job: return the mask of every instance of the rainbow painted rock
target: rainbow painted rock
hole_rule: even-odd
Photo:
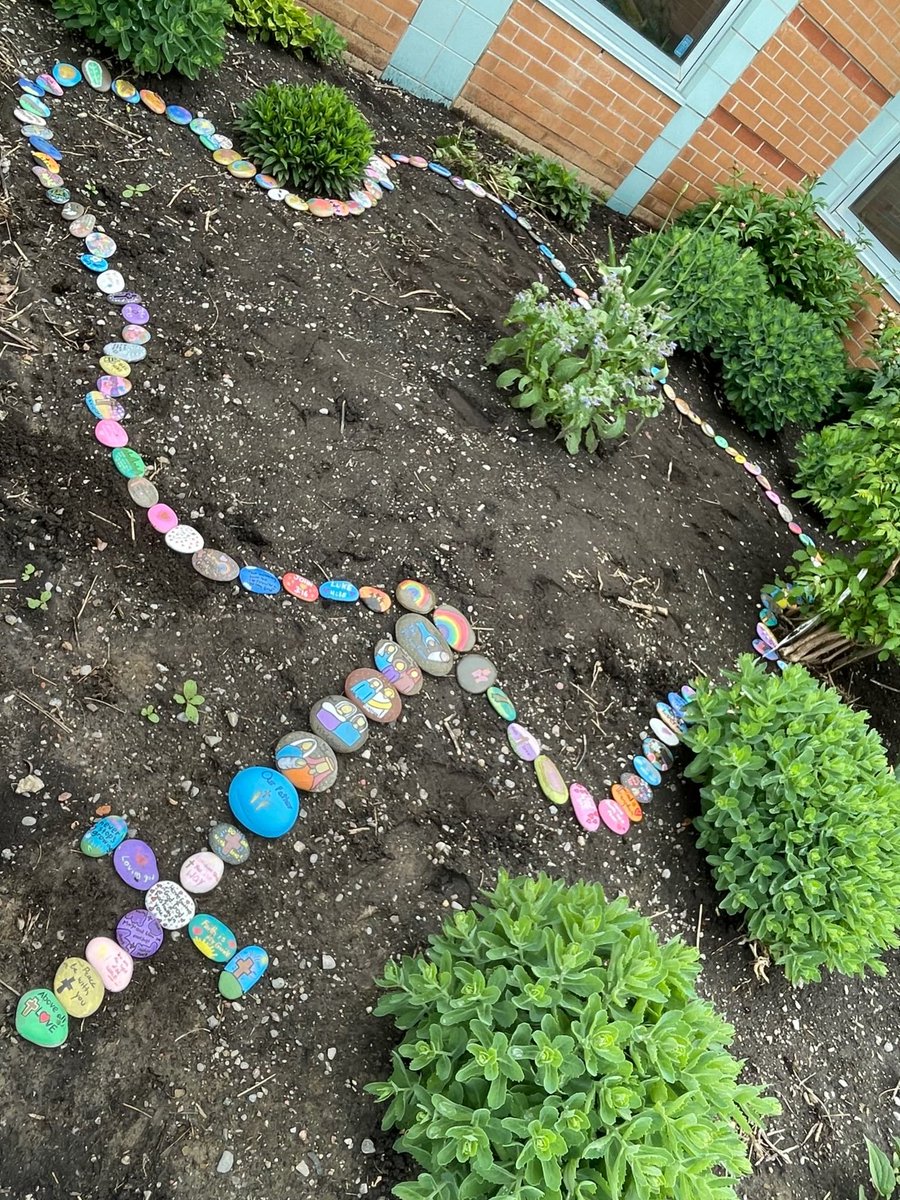
[[[425,584],[415,580],[407,579],[399,583],[395,592],[396,598],[401,607],[413,613],[428,614],[435,606],[435,595]]]
[[[278,771],[268,767],[252,766],[243,769],[234,776],[229,787],[229,805],[237,821],[251,832],[266,838],[278,838],[290,831],[297,819],[300,807],[299,796],[293,784]]]
[[[466,653],[472,650],[476,643],[476,636],[468,619],[459,609],[447,604],[441,604],[434,609],[432,620],[451,648],[459,653]]]
[[[42,988],[26,992],[19,1000],[16,1011],[15,1023],[17,1034],[36,1045],[52,1048],[62,1045],[66,1040],[68,1032],[68,1015],[53,993],[46,989]]]
[[[218,989],[221,995],[228,1000],[236,1000],[246,993],[261,979],[268,967],[269,959],[267,952],[261,946],[251,945],[239,950],[225,966],[219,978]]]
[[[79,957],[71,957],[64,960],[56,972],[53,988],[56,998],[69,1016],[77,1018],[85,1018],[96,1012],[103,1000],[105,993],[105,986],[99,974],[87,960]]]

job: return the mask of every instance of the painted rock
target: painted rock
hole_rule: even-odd
[[[656,706],[656,711],[663,722],[674,732],[680,736],[687,730],[687,723],[682,716],[675,712],[671,706],[663,702],[658,702]]]
[[[169,104],[165,110],[165,115],[170,122],[177,125],[184,126],[189,125],[194,116],[185,107]]]
[[[94,228],[96,224],[96,218],[94,214],[86,212],[84,214],[72,221],[69,227],[69,232],[73,237],[80,238],[85,238]]]
[[[193,894],[204,894],[213,890],[221,880],[224,870],[224,864],[221,858],[210,851],[200,851],[187,858],[181,866],[179,877],[180,884],[187,891]]]
[[[91,88],[99,92],[105,92],[110,90],[112,82],[111,74],[103,64],[92,58],[86,58],[80,66],[85,80]]]
[[[63,205],[68,202],[70,198],[70,194],[69,190],[63,187],[59,186],[47,190],[45,194],[48,200],[55,204]]]
[[[214,124],[207,119],[198,117],[192,119],[188,127],[199,137],[204,136],[211,137],[216,132]]]
[[[228,167],[233,163],[240,160],[240,155],[230,147],[221,147],[212,153],[213,161],[220,165]]]
[[[660,772],[668,771],[674,762],[671,752],[661,741],[655,738],[650,737],[644,739],[642,743],[643,756]]]
[[[690,702],[683,697],[680,692],[670,691],[667,695],[667,700],[670,705],[679,715],[683,715]]]
[[[217,133],[212,135],[217,144],[218,147],[225,150],[231,150],[233,147],[233,141],[226,135],[221,133]]]
[[[420,692],[424,682],[422,673],[410,655],[400,646],[390,639],[383,639],[376,644],[373,656],[376,666],[387,681],[399,692],[404,695],[414,695]]]
[[[102,258],[109,259],[117,251],[117,243],[105,233],[98,231],[93,231],[85,239],[85,249],[92,254]],[[124,358],[125,354],[121,353],[123,347],[118,343],[111,343],[104,348],[104,354]]]
[[[245,834],[235,826],[229,823],[218,823],[211,828],[208,837],[210,847],[227,865],[241,865],[249,859],[250,851],[249,842]]]
[[[130,324],[144,326],[149,322],[150,316],[149,312],[143,305],[136,301],[130,301],[122,305],[122,318]]]
[[[134,962],[130,954],[121,947],[118,943],[107,937],[95,937],[86,945],[85,958],[99,976],[106,989],[112,992],[122,992],[128,985],[133,977]]]
[[[277,769],[286,776],[295,787],[302,791],[318,793],[327,791],[336,782],[338,775],[338,765],[334,751],[327,742],[313,734],[305,731],[297,731],[287,735],[278,742],[275,751],[275,761]]]
[[[84,267],[89,270],[98,273],[105,271],[108,266],[107,261],[92,254],[84,253],[79,256],[79,260]]]
[[[424,672],[434,676],[447,676],[453,668],[453,655],[445,640],[431,621],[419,614],[410,612],[399,618],[395,627],[395,638],[398,644],[409,653]]]
[[[156,858],[153,849],[145,842],[138,839],[127,839],[118,846],[114,853],[113,861],[116,872],[122,880],[137,890],[146,891],[159,880],[159,872]]]
[[[666,745],[672,747],[676,746],[680,744],[680,738],[668,725],[657,717],[650,719],[649,726],[651,731],[655,737]]]
[[[158,491],[152,482],[141,477],[137,477],[129,480],[127,487],[129,495],[133,502],[141,507],[148,509],[158,502]]]
[[[194,569],[205,578],[218,582],[230,582],[238,578],[240,570],[238,563],[226,553],[210,547],[204,547],[193,553],[191,561]]]
[[[139,93],[140,100],[149,110],[157,115],[161,115],[165,113],[166,107],[165,101],[154,91],[147,89],[141,89]]]
[[[359,598],[366,608],[376,612],[383,613],[388,611],[392,605],[391,597],[382,589],[371,586],[363,586],[359,591]]]
[[[64,95],[63,87],[55,80],[51,74],[43,73],[37,77],[36,82],[42,85],[45,92],[57,97]]]
[[[301,197],[295,194],[289,193],[285,199],[287,206],[294,211],[307,211],[308,207],[307,202]]]
[[[167,532],[164,539],[167,546],[176,552],[193,555],[204,547],[204,540],[201,534],[192,526],[184,524],[178,524]]]
[[[188,930],[190,938],[196,948],[207,958],[219,963],[224,963],[233,957],[237,949],[237,940],[230,928],[222,921],[214,916],[205,913],[199,914],[190,922]]]
[[[626,834],[630,827],[630,821],[626,814],[617,802],[610,798],[605,798],[598,804],[598,814],[602,820],[611,831],[620,835]]]
[[[260,567],[246,566],[239,570],[239,581],[242,587],[247,591],[254,594],[269,595],[278,594],[281,590],[281,583],[278,577],[270,571]]]
[[[331,695],[315,703],[310,710],[310,723],[314,732],[323,738],[335,750],[341,753],[352,753],[361,749],[368,738],[368,722],[366,717],[354,703],[343,696]]]
[[[97,380],[97,389],[103,394],[109,397],[117,398],[126,395],[132,390],[132,386],[128,379],[120,376],[106,375],[102,375]]]
[[[17,1005],[15,1023],[17,1034],[36,1045],[51,1048],[60,1046],[66,1041],[68,1030],[68,1015],[51,991],[42,988],[29,991],[22,995]]]
[[[155,530],[164,534],[174,527],[180,522],[176,513],[168,504],[158,503],[148,510],[147,515],[149,521]]]
[[[35,114],[29,112],[17,106],[13,111],[14,118],[24,126],[29,125],[35,125],[46,128],[47,124],[46,119]]]
[[[123,915],[117,923],[116,932],[116,941],[134,959],[144,959],[152,957],[161,947],[164,939],[164,932],[160,923],[145,909],[134,909]]]
[[[16,81],[17,86],[25,93],[32,96],[39,97],[43,95],[45,90],[42,84],[19,75]]]
[[[573,783],[569,789],[569,797],[577,820],[586,831],[594,832],[600,827],[600,818],[597,804],[589,790],[579,783]]]
[[[115,850],[127,836],[128,828],[125,818],[118,816],[106,816],[92,825],[82,838],[80,844],[80,851],[87,856],[94,858],[105,856]]]
[[[111,89],[117,98],[131,104],[135,104],[140,102],[140,97],[137,88],[130,82],[120,77],[112,81]]]
[[[122,341],[108,343],[104,348],[104,356],[113,357],[130,364],[141,362],[146,358],[147,352],[143,345]],[[146,335],[142,332],[142,337]]]
[[[380,724],[395,722],[399,717],[402,709],[402,702],[396,689],[377,671],[370,668],[360,668],[350,673],[345,680],[344,689],[345,695],[361,709],[368,719]]]
[[[319,588],[314,582],[294,573],[288,573],[283,576],[281,581],[285,591],[297,598],[306,602],[315,602],[319,596]]]
[[[659,786],[662,780],[662,776],[659,770],[643,755],[636,755],[633,760],[634,769],[640,777],[653,787]]]
[[[269,960],[267,952],[261,946],[251,945],[239,950],[225,966],[219,978],[218,987],[220,993],[225,999],[236,1000],[251,989],[262,977],[267,969]]]
[[[32,96],[24,95],[19,98],[19,108],[30,115],[39,117],[45,120],[51,116],[51,110],[48,105],[39,99]]]
[[[442,604],[435,608],[432,618],[433,622],[448,644],[452,649],[461,653],[466,653],[472,650],[476,643],[476,636],[467,617],[455,607],[446,604]]]
[[[75,86],[82,81],[82,73],[74,65],[60,62],[55,64],[52,69],[52,75],[56,82],[64,88],[70,88]]]
[[[128,442],[128,434],[124,427],[117,421],[109,419],[102,419],[95,424],[94,435],[99,443],[109,448],[124,447]]]
[[[486,695],[491,706],[500,717],[508,722],[514,722],[518,715],[514,705],[506,693],[499,687],[493,686],[488,688]]]
[[[266,838],[278,838],[290,831],[297,819],[300,807],[299,797],[294,785],[278,771],[268,767],[252,766],[243,769],[236,774],[230,783],[228,797],[231,810],[238,822],[251,832]]]
[[[44,167],[36,166],[33,170],[41,186],[47,189],[55,187],[57,182],[58,176],[54,174]]]
[[[566,803],[569,797],[568,789],[559,770],[553,761],[545,755],[541,754],[533,761],[539,786],[548,800],[555,804],[560,805]]]
[[[123,327],[122,334],[123,340],[130,345],[144,345],[151,340],[152,336],[150,331],[138,324],[127,324]]]
[[[168,930],[179,929],[188,924],[195,914],[195,904],[191,896],[178,884],[171,880],[161,880],[146,892],[145,903],[146,909],[160,924],[163,928]]]
[[[307,201],[307,207],[309,212],[314,216],[321,218],[328,218],[334,216],[334,208],[329,200],[321,197],[314,197]]]
[[[637,798],[631,790],[621,784],[613,784],[611,788],[611,796],[627,816],[631,822],[640,822],[643,818],[643,811]]]
[[[68,1015],[77,1018],[85,1018],[96,1012],[103,1000],[105,992],[103,981],[93,966],[83,958],[72,957],[64,960],[56,972],[53,987],[54,995]]]
[[[652,801],[653,797],[652,789],[648,783],[635,773],[625,771],[620,776],[620,783],[632,793],[638,800],[641,805],[645,805]]]
[[[32,148],[40,154],[45,155],[49,157],[56,162],[60,162],[62,158],[62,154],[54,144],[45,137],[32,135],[28,139]]]
[[[270,175],[263,173],[257,173],[254,178],[254,182],[262,189],[268,191],[277,188],[278,182],[276,178]]]
[[[486,657],[476,654],[465,654],[456,665],[456,674],[459,685],[466,691],[473,694],[482,694],[497,681],[497,671],[495,665]]]
[[[230,164],[227,169],[233,177],[240,179],[251,179],[257,172],[255,164],[245,159],[240,158]]]
[[[416,580],[407,579],[399,582],[395,593],[397,601],[401,607],[413,613],[426,614],[432,611],[436,602],[434,594],[427,586]]]
[[[97,286],[102,293],[107,294],[114,294],[123,290],[125,286],[125,282],[124,278],[120,272],[116,270],[107,270],[97,277]]]
[[[144,476],[147,470],[146,465],[140,454],[130,448],[117,448],[112,451],[110,456],[114,466],[122,475],[130,480]],[[158,493],[155,499],[158,500]]]
[[[75,201],[71,201],[61,207],[60,215],[64,221],[69,222],[83,215],[87,211],[84,205]]]
[[[329,580],[319,585],[319,594],[321,599],[339,602],[350,603],[356,602],[359,597],[359,590],[352,582],[344,580]]]
[[[526,762],[534,762],[540,754],[541,748],[540,740],[519,724],[513,723],[507,727],[507,736],[509,743],[517,757]]]

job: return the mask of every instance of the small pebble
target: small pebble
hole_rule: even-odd
[[[372,1140],[368,1138],[364,1138],[361,1144],[361,1150],[364,1155],[370,1155],[375,1153],[376,1148]]]
[[[224,1150],[218,1162],[216,1170],[221,1174],[225,1174],[231,1171],[234,1161],[234,1155],[230,1150]]]
[[[336,966],[336,960],[331,956],[323,953],[322,958],[322,966],[324,970],[333,970]]]

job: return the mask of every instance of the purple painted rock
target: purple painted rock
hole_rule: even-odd
[[[516,723],[511,723],[507,729],[507,737],[512,748],[517,757],[527,762],[534,762],[540,754],[541,746],[540,741],[524,727]]]
[[[116,929],[116,941],[133,959],[143,959],[151,957],[158,951],[164,941],[164,932],[159,922],[145,909],[135,909],[123,915],[118,922]]]
[[[159,873],[155,854],[147,843],[139,839],[126,839],[116,848],[113,858],[115,870],[123,881],[139,891],[147,891],[159,880]]]

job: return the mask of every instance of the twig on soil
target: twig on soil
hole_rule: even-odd
[[[588,701],[591,705],[598,709],[600,708],[600,703],[583,688],[579,685],[573,682],[570,685],[580,692]]]
[[[579,768],[586,755],[587,749],[586,733],[582,732],[582,739],[583,743],[582,752],[575,764],[575,771]]]
[[[703,567],[698,568],[700,574],[704,581],[710,594],[713,595],[713,591],[710,584],[706,573]]]
[[[126,514],[130,522],[130,527],[131,539],[133,543],[136,541],[135,530],[135,522],[133,513],[129,510],[123,510]]]
[[[274,1072],[264,1079],[247,1087],[247,1088],[237,1094],[236,1098],[240,1098],[248,1094],[253,1091],[257,1090],[277,1076]]]
[[[88,509],[90,515],[108,524],[117,529],[121,529],[122,527],[116,523]]]
[[[216,174],[207,174],[188,181],[178,189],[167,203],[166,207],[171,207],[183,192],[197,183],[204,179],[218,178]]]
[[[443,230],[438,226],[436,222],[431,219],[425,212],[420,214],[424,220],[428,222],[442,237],[446,236]]]
[[[701,903],[699,908],[696,931],[695,943],[695,947],[699,952],[702,936],[703,903]]]
[[[332,578],[331,576],[325,569],[321,564],[314,560],[314,565],[317,566],[326,580],[330,581]]]
[[[27,704],[51,721],[66,733],[73,734],[75,731],[63,722],[51,712],[32,700],[26,695],[14,688],[14,693]]]
[[[640,602],[634,601],[624,597],[617,597],[617,602],[631,609],[641,611],[653,616],[660,615],[666,618],[669,614],[668,607],[657,605],[650,605]]]
[[[136,1107],[123,1101],[123,1106],[137,1113],[142,1116],[150,1118],[154,1115],[153,1114],[142,1109]]]
[[[443,724],[453,744],[457,754],[460,758],[462,756],[462,752],[457,732],[450,726],[450,718],[448,717],[443,720]]]
[[[346,402],[347,401],[343,400],[341,406],[340,435],[343,438],[345,426],[345,420]]]
[[[73,625],[76,642],[79,645],[78,622],[88,602],[98,577],[96,574],[92,580],[76,617],[74,618]]]
[[[1,978],[0,979],[0,985],[8,989],[13,995],[18,996],[20,993],[14,988]]]
[[[127,129],[96,114],[91,113],[87,114],[93,119],[118,132],[125,137],[135,146],[147,140],[146,135],[142,136],[136,135],[134,131]]]
[[[83,697],[81,702],[85,703],[89,702],[99,704],[103,706],[111,708],[123,715],[128,715],[126,711],[115,705],[110,702],[105,701],[97,697]]]
[[[880,687],[891,692],[895,693],[900,694],[900,689],[891,686],[874,679],[870,681]],[[5,581],[0,581],[1,583]]]
[[[211,1033],[211,1030],[205,1027],[196,1027],[179,1035],[174,1040],[174,1044],[186,1037],[198,1032]]]

